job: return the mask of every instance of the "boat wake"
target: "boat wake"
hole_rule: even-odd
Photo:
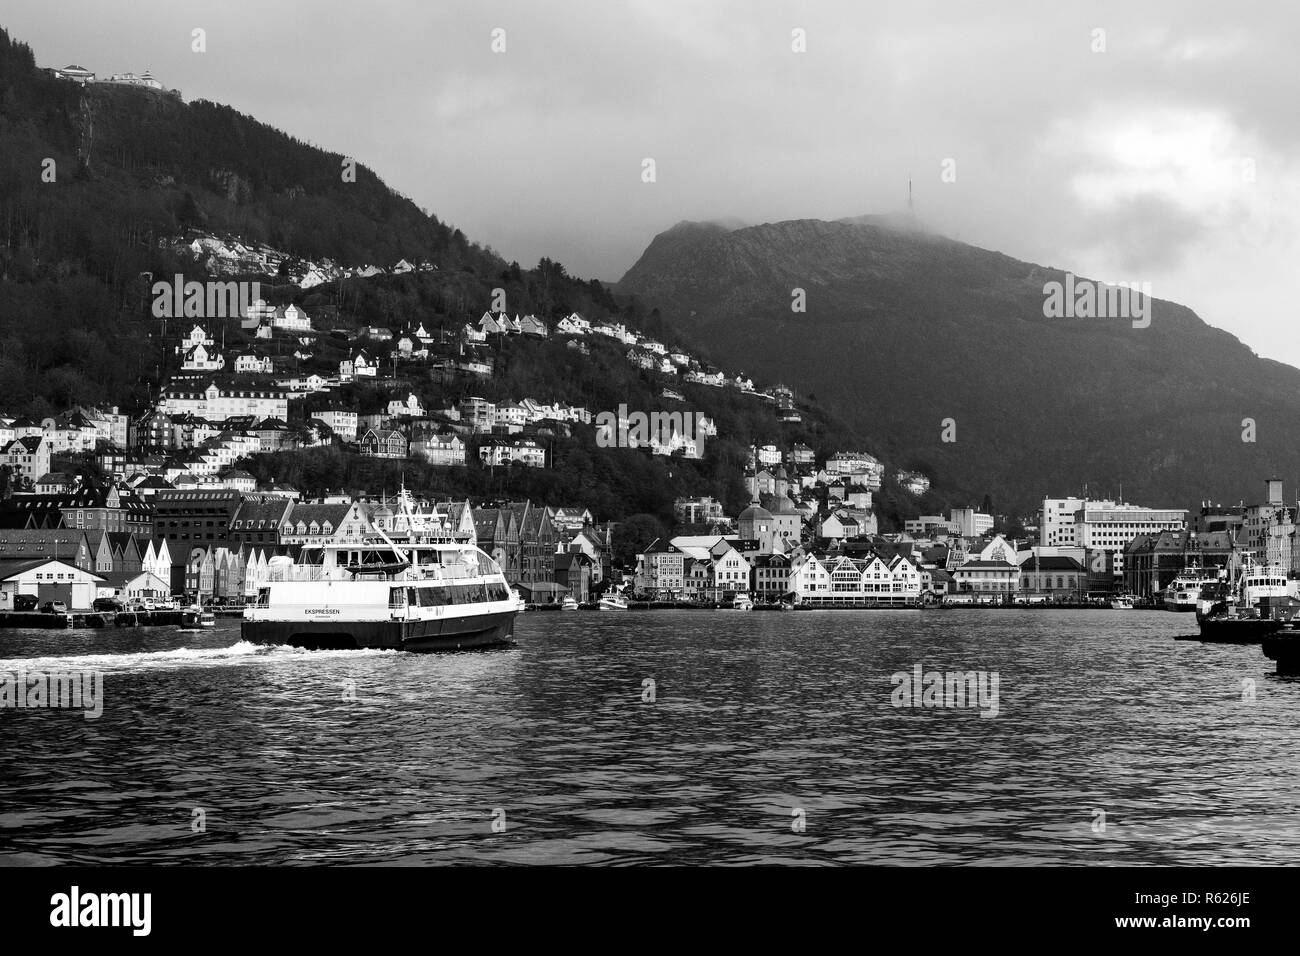
[[[0,672],[85,669],[113,672],[143,671],[301,661],[310,662],[339,658],[354,658],[398,653],[392,650],[311,650],[283,645],[264,646],[241,640],[233,645],[217,648],[178,648],[165,651],[0,659]]]

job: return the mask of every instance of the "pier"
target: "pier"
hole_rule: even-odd
[[[179,625],[182,621],[182,612],[178,610],[164,611],[124,611],[112,612],[81,611],[64,613],[22,612],[12,611],[0,612],[0,630],[21,628],[46,629],[126,628],[152,626]]]

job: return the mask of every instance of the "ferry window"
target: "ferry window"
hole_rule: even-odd
[[[264,607],[269,605],[269,600],[270,588],[259,588],[258,595],[257,604]]]
[[[437,603],[437,597],[434,588],[427,587],[418,589],[419,601],[420,606],[425,607],[435,606]]]
[[[404,607],[406,603],[406,588],[398,586],[390,588],[390,599],[389,606],[394,608],[399,607]]]

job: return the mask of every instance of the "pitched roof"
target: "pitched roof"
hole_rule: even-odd
[[[351,508],[351,504],[326,504],[311,503],[294,505],[286,520],[295,526],[301,523],[309,525],[314,521],[319,525],[323,525],[328,521],[333,529],[337,529],[341,522],[345,519]]]

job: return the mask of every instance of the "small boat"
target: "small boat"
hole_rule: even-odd
[[[575,611],[579,609],[579,603],[571,596],[567,596],[562,600],[561,609],[565,611]]]
[[[616,592],[612,592],[601,597],[598,604],[599,610],[628,610],[629,606],[626,598],[622,595]]]
[[[1134,607],[1134,601],[1131,595],[1117,595],[1108,602],[1111,609],[1118,610],[1132,610]]]
[[[754,603],[750,597],[746,594],[737,594],[733,600],[732,605],[732,609],[736,610],[749,611],[754,609]]]
[[[209,609],[190,607],[182,610],[180,630],[200,630],[216,627],[216,615]]]

